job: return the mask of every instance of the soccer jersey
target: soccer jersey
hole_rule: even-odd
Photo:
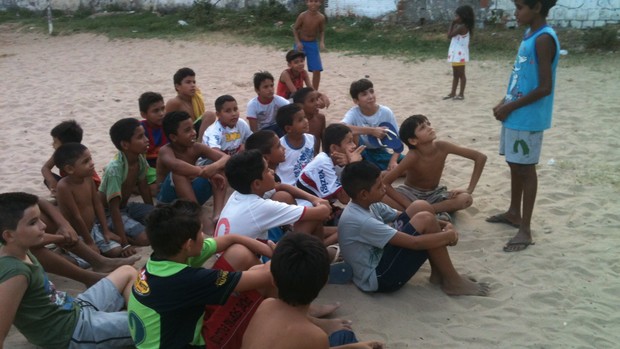
[[[203,143],[214,149],[218,149],[231,156],[237,153],[241,147],[252,133],[248,125],[245,120],[239,119],[236,125],[232,128],[222,125],[219,120],[216,121],[208,127],[203,136]]]
[[[338,193],[342,190],[342,186],[340,180],[341,167],[335,165],[329,155],[324,152],[321,152],[302,170],[297,183],[300,188],[307,191],[309,190],[315,196],[332,201],[335,201]]]
[[[282,183],[292,185],[294,186],[301,172],[305,167],[305,166],[311,162],[314,156],[314,151],[315,137],[312,135],[307,133],[303,135],[303,143],[299,148],[294,148],[288,143],[288,139],[286,135],[279,139],[285,150],[285,160],[278,165],[275,172],[280,178]]]
[[[258,97],[253,98],[248,104],[247,109],[247,119],[256,119],[259,130],[276,124],[275,118],[279,108],[288,104],[290,102],[283,97],[276,95],[268,104],[264,104],[259,101]]]
[[[164,132],[162,126],[152,125],[146,120],[142,120],[141,123],[145,131],[145,133],[149,141],[149,146],[146,154],[146,158],[149,164],[149,166],[155,168],[158,155],[160,148],[169,142]]]
[[[205,341],[201,334],[205,305],[219,305],[224,304],[240,280],[241,273],[206,269],[200,267],[207,259],[215,253],[217,248],[215,240],[205,239],[201,255],[190,259],[187,265],[167,260],[158,260],[151,257],[140,273],[133,286],[128,305],[129,323],[131,334],[137,348],[141,349],[152,348],[205,348]]]

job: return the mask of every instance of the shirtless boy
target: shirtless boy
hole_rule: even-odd
[[[399,137],[409,147],[409,152],[393,171],[388,172],[382,180],[387,189],[387,195],[383,201],[399,211],[404,211],[414,200],[425,200],[431,204],[436,213],[446,212],[450,213],[469,207],[473,203],[472,194],[480,177],[487,159],[486,155],[472,149],[463,147],[444,141],[436,140],[436,133],[425,115],[412,115],[403,122],[399,131]],[[474,161],[474,166],[468,187],[464,189],[447,190],[446,186],[439,186],[446,159],[449,154],[457,155]],[[404,184],[395,189],[390,185],[404,173],[406,176]],[[440,218],[448,219],[450,215],[441,215]]]
[[[323,1],[319,0],[306,0],[306,5],[308,9],[300,14],[297,18],[293,26],[293,33],[295,41],[295,48],[299,51],[303,51],[306,55],[308,66],[308,70],[313,73],[312,81],[312,85],[315,90],[319,91],[320,76],[323,69],[319,52],[319,45],[321,50],[325,50],[324,38],[325,30],[325,24],[326,20],[324,15],[318,11]]]

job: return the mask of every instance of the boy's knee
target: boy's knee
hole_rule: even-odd
[[[412,217],[418,213],[423,212],[429,212],[434,214],[435,213],[434,209],[430,203],[424,200],[415,200],[407,207],[406,212],[409,217]]]
[[[132,238],[133,241],[131,242],[135,245],[140,246],[149,246],[150,244],[150,242],[146,233],[147,232],[143,232]]]
[[[438,223],[435,214],[427,211],[423,211],[416,214],[411,218],[411,223],[418,232],[423,234],[435,232],[436,228],[438,227]]]
[[[296,202],[294,198],[290,193],[282,191],[279,191],[274,194],[271,199],[274,201],[277,201],[285,203],[292,205],[296,204]]]
[[[459,194],[457,198],[458,198],[460,204],[460,208],[458,209],[464,209],[470,207],[473,203],[473,198],[471,194],[467,193],[462,193],[460,194]]]
[[[260,262],[255,254],[246,247],[242,245],[238,244],[234,244],[226,250],[222,256],[234,270],[239,271],[243,271],[247,270]]]

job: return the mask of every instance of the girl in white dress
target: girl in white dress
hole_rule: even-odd
[[[453,75],[452,88],[450,94],[442,98],[445,100],[449,99],[460,100],[464,100],[464,92],[466,84],[465,65],[469,60],[469,44],[470,38],[473,34],[475,19],[474,12],[471,6],[465,5],[457,8],[455,12],[455,17],[450,26],[447,36],[451,41],[448,54],[448,62],[452,63]],[[460,87],[459,94],[456,96],[456,90],[460,80]]]

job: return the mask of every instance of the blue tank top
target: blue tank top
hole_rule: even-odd
[[[545,25],[532,34],[528,28],[520,45],[519,50],[513,68],[505,99],[508,102],[516,100],[526,95],[539,86],[539,77],[538,73],[539,65],[538,58],[536,52],[536,39],[541,35],[548,34],[553,38],[556,48],[556,52],[552,62],[552,90],[550,94],[532,103],[517,109],[512,112],[503,123],[505,127],[516,130],[533,131],[542,131],[551,127],[553,103],[555,90],[556,70],[558,64],[560,47],[556,32],[550,27]]]

